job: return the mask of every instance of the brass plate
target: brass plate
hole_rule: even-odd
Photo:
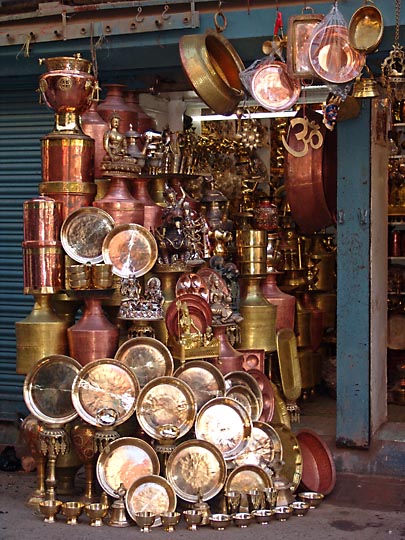
[[[183,364],[174,372],[174,376],[184,381],[193,391],[197,406],[197,411],[199,411],[203,405],[213,398],[225,396],[225,382],[223,374],[212,364],[203,360],[196,360],[194,361],[189,361]]]
[[[76,376],[72,386],[72,401],[80,417],[90,424],[100,427],[111,426],[116,426],[129,419],[135,410],[136,402],[139,392],[139,384],[133,371],[123,363],[116,360],[106,358],[93,361],[83,367]]]
[[[273,487],[273,483],[270,475],[258,465],[241,465],[232,470],[229,474],[225,484],[224,491],[236,491],[244,494],[253,489],[257,489],[262,490],[266,488]]]
[[[102,247],[102,252],[105,263],[113,265],[113,273],[121,277],[127,278],[131,276],[138,277],[142,276],[152,269],[156,261],[158,252],[155,238],[147,229],[140,225],[136,224],[125,224],[115,227],[105,238]]]
[[[197,414],[195,425],[195,432],[198,439],[205,440],[215,445],[221,452],[225,460],[232,460],[246,448],[252,429],[252,422],[247,412],[236,400],[226,397],[219,397],[211,400],[204,405]]]
[[[297,489],[301,481],[303,464],[302,456],[299,444],[297,438],[291,429],[290,429],[283,424],[272,424],[273,427],[279,435],[283,450],[283,460],[284,464],[279,475],[285,477],[292,485],[290,490],[294,491]]]
[[[296,337],[294,331],[289,328],[283,328],[278,331],[276,337],[277,350],[282,387],[284,395],[288,401],[295,401],[300,397],[302,390],[301,372],[298,354]]]
[[[271,422],[274,414],[275,400],[273,389],[270,381],[267,375],[258,369],[250,369],[246,371],[254,377],[260,387],[263,399],[263,410],[261,415],[259,419],[264,422]]]
[[[122,482],[127,491],[136,479],[152,474],[159,474],[160,470],[160,463],[157,455],[154,449],[146,442],[140,439],[133,437],[122,437],[115,440],[105,447],[98,457],[96,471],[98,481],[102,489],[109,495],[118,499],[117,490]]]
[[[145,385],[142,389],[138,398],[136,409],[136,414],[141,428],[149,435],[158,440],[164,439],[163,432],[173,430],[173,439],[181,437],[187,433],[193,425],[196,413],[196,404],[192,390],[187,384],[178,378],[167,376],[159,377]]]
[[[259,405],[259,418],[262,413],[263,409],[263,395],[260,387],[255,377],[244,371],[234,371],[228,373],[224,376],[225,380],[226,388],[228,390],[233,386],[237,385],[241,385],[245,386],[251,390],[257,398]]]
[[[289,428],[290,430],[291,426],[291,421],[289,413],[285,402],[276,384],[270,381],[273,390],[275,402],[274,405],[274,411],[272,421],[272,423],[277,424],[282,424]]]
[[[120,346],[115,355],[115,359],[124,363],[133,370],[138,380],[141,389],[149,382],[158,377],[172,375],[174,365],[172,356],[169,350],[163,343],[156,339],[151,337],[138,337],[127,340]]]
[[[212,444],[207,441],[201,440],[188,440],[177,446],[169,456],[166,468],[166,477],[173,487],[177,495],[184,500],[190,502],[197,502],[200,497],[204,501],[209,500],[219,493],[225,483],[226,477],[226,464],[221,452]]]
[[[74,380],[81,368],[80,363],[74,359],[70,357],[62,355],[50,355],[39,360],[33,367],[27,375],[24,382],[23,393],[25,403],[32,414],[43,422],[55,424],[65,424],[75,419],[78,415],[72,401],[72,385]]]
[[[287,41],[287,68],[290,76],[303,79],[307,78],[311,79],[314,75],[309,57],[309,45],[311,36],[315,28],[324,18],[323,14],[307,13],[304,13],[290,17],[288,22]]]
[[[61,243],[66,253],[74,260],[80,263],[98,263],[103,261],[103,255],[102,248],[104,240],[114,227],[114,219],[105,211],[95,207],[83,207],[71,213],[64,221],[61,228]]]
[[[236,400],[245,408],[249,415],[252,421],[256,421],[260,418],[259,403],[254,393],[247,386],[241,385],[234,385],[226,392],[226,396]]]
[[[256,70],[252,78],[251,85],[252,95],[256,101],[266,109],[277,112],[284,111],[292,107],[298,99],[301,91],[301,85],[300,81],[289,76],[286,64],[278,61],[268,61],[262,63]]]
[[[175,511],[177,503],[177,498],[174,489],[165,478],[157,475],[148,475],[134,481],[128,490],[125,496],[125,503],[129,515],[135,522],[135,516],[137,512],[147,511],[158,517],[162,512],[171,512]]]
[[[257,465],[264,469],[268,469],[271,465],[274,459],[278,459],[282,460],[282,446],[280,437],[275,429],[270,424],[257,421],[253,423],[252,433],[246,449],[234,459],[237,466],[244,465]]]

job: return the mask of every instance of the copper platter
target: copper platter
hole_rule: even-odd
[[[219,493],[225,484],[226,476],[226,464],[222,454],[216,446],[207,441],[201,440],[189,440],[182,443],[175,448],[169,456],[166,468],[166,477],[173,487],[177,495],[182,499],[189,502],[196,502],[200,500],[206,501],[212,498]]]
[[[108,213],[101,209],[94,207],[83,207],[71,213],[64,221],[61,228],[61,243],[66,253],[75,261],[81,263],[98,263],[103,261],[103,256],[102,249],[104,238],[114,229],[114,220]]]
[[[157,475],[146,475],[134,481],[126,493],[125,498],[126,509],[131,518],[135,521],[135,515],[139,512],[147,511],[158,517],[162,512],[171,512],[175,511],[177,503],[177,498],[174,489],[166,479]]]
[[[293,16],[289,18],[287,36],[287,65],[288,73],[293,77],[297,77],[303,79],[311,79],[314,75],[309,57],[309,48],[310,38],[315,28],[324,18],[323,14],[307,13]]]
[[[299,443],[295,435],[290,428],[287,427],[283,424],[273,424],[273,427],[279,435],[281,441],[283,452],[283,466],[279,475],[285,477],[291,484],[291,490],[295,491],[298,487],[301,481],[302,476],[303,464],[302,456]]]
[[[262,413],[263,409],[263,397],[262,392],[258,383],[256,379],[250,374],[244,371],[234,371],[227,373],[224,377],[227,391],[233,386],[237,385],[241,385],[245,386],[251,390],[256,397],[258,401],[259,407],[259,418]]]
[[[221,292],[227,296],[230,294],[229,289],[223,277],[217,272],[211,268],[207,267],[203,267],[197,271],[197,275],[201,277],[206,286],[209,291],[210,287],[210,283],[213,278],[214,277],[219,285]]]
[[[261,64],[256,70],[252,78],[251,85],[251,92],[255,100],[265,108],[271,111],[277,112],[284,111],[292,107],[298,100],[301,90],[301,85],[299,79],[294,79],[290,77],[287,71],[287,65],[283,62],[270,60]]]
[[[160,470],[160,463],[157,455],[154,449],[146,442],[141,439],[133,437],[122,437],[115,440],[105,447],[98,457],[96,469],[97,478],[102,489],[109,495],[118,499],[117,491],[122,483],[127,491],[135,480],[151,474],[159,474]]]
[[[113,273],[121,277],[126,278],[131,276],[138,277],[142,276],[152,269],[156,261],[158,252],[156,240],[152,234],[146,228],[137,224],[131,223],[117,226],[105,237],[102,247],[102,252],[105,263],[113,265]]]
[[[270,475],[263,469],[259,466],[255,465],[242,465],[234,468],[228,475],[224,489],[226,491],[236,491],[246,495],[248,491],[255,489],[263,490],[274,486]]]
[[[193,273],[185,273],[181,275],[177,281],[175,288],[175,297],[181,297],[186,294],[196,294],[200,296],[208,302],[209,300],[209,291],[205,282],[203,278],[199,274]]]
[[[260,406],[257,398],[253,392],[247,386],[243,385],[234,385],[226,391],[226,396],[236,400],[245,408],[249,415],[252,421],[257,421],[260,416]]]
[[[136,414],[141,428],[149,435],[158,440],[169,438],[175,439],[184,436],[192,427],[195,419],[196,411],[196,402],[191,388],[184,382],[178,378],[167,376],[163,376],[155,379],[146,384],[141,390],[136,407]]]
[[[72,385],[74,380],[81,368],[80,363],[73,358],[63,355],[51,355],[43,358],[36,363],[31,369],[27,375],[24,382],[23,393],[25,403],[32,414],[41,421],[51,424],[65,424],[75,419],[78,415],[72,401]]]
[[[111,426],[116,426],[126,421],[134,413],[139,392],[139,384],[133,371],[123,363],[113,359],[107,358],[93,361],[83,367],[79,372],[73,382],[72,389],[72,401],[79,415],[89,424],[100,427]]]
[[[115,355],[115,359],[124,363],[133,370],[137,378],[141,388],[154,379],[163,376],[172,376],[174,364],[172,355],[169,350],[163,343],[156,339],[151,337],[136,337],[126,341],[120,346]]]
[[[328,496],[333,490],[336,483],[336,471],[333,457],[329,448],[325,442],[321,439],[317,433],[309,429],[301,429],[296,435],[301,450],[303,463],[302,470],[302,477],[301,482],[306,490],[321,493]]]
[[[273,388],[269,379],[263,372],[258,369],[250,369],[246,372],[253,377],[254,377],[259,386],[261,390],[263,402],[263,408],[262,413],[258,419],[264,422],[271,422],[273,418],[275,405],[275,400]]]
[[[184,363],[174,372],[174,376],[185,382],[193,391],[197,407],[198,412],[204,404],[217,397],[221,397],[225,395],[225,381],[222,373],[212,363],[202,360],[192,360]]]
[[[277,333],[276,338],[278,359],[283,393],[287,400],[295,401],[300,397],[302,390],[301,374],[300,365],[298,354],[296,337],[294,331],[289,328],[282,328]]]
[[[256,421],[253,424],[252,433],[247,447],[243,452],[236,457],[234,461],[237,466],[246,465],[256,465],[264,469],[269,469],[274,459],[278,459],[282,460],[282,447],[281,440],[277,432],[270,424],[262,422]]]
[[[199,295],[187,293],[189,294],[184,294],[178,298],[179,301],[187,304],[191,318],[201,333],[205,333],[207,327],[211,325],[212,321],[212,312],[209,303]],[[169,334],[178,339],[179,337],[179,315],[176,303],[174,300],[167,309],[165,318],[167,327]]]
[[[219,397],[211,400],[204,405],[197,414],[195,422],[195,432],[198,439],[205,440],[215,445],[221,452],[225,460],[232,460],[246,448],[252,429],[252,423],[247,412],[236,400],[226,397]]]

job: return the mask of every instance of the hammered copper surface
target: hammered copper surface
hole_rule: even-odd
[[[121,424],[131,416],[135,410],[136,402],[139,392],[139,384],[133,371],[124,364],[109,358],[93,361],[82,368],[73,381],[72,390],[72,398],[74,406],[82,419],[92,425],[101,427]]]
[[[94,180],[94,140],[83,134],[62,134],[53,132],[41,138],[42,178],[43,182],[79,182],[92,183]]]
[[[24,241],[22,244],[23,252],[23,266],[24,294],[52,294],[61,290],[64,286],[64,253],[61,245],[59,242],[55,245],[34,245],[34,242],[28,242],[27,246]]]
[[[288,482],[292,484],[291,489],[293,492],[297,489],[301,481],[302,476],[303,464],[302,456],[298,440],[296,436],[292,431],[292,430],[283,424],[272,424],[273,427],[279,435],[283,450],[283,465],[280,472],[280,477],[286,478]]]
[[[226,464],[221,452],[212,444],[206,441],[200,440],[188,440],[176,447],[170,455],[167,462],[166,473],[167,480],[171,483],[177,495],[183,500],[190,502],[205,501],[210,499],[217,495],[225,484],[226,476]]]
[[[117,491],[122,483],[127,491],[134,481],[145,476],[152,474],[158,475],[160,471],[160,463],[157,455],[154,449],[144,440],[133,437],[122,437],[115,440],[105,447],[99,456],[97,462],[96,470],[97,478],[102,489],[109,495],[118,499]]]
[[[262,422],[257,421],[253,422],[252,433],[247,446],[245,450],[235,458],[236,465],[257,465],[264,469],[268,469],[275,458],[282,459],[282,449],[281,440],[277,432],[270,424]]]
[[[243,385],[233,385],[230,389],[226,391],[226,396],[236,400],[244,407],[252,421],[256,421],[260,416],[261,412],[258,400],[253,392],[247,387]]]
[[[100,209],[92,207],[86,207],[78,210],[73,213],[63,222],[61,232],[61,238],[62,244],[67,254],[76,261],[82,263],[98,263],[103,261],[102,247],[105,237],[114,229],[114,222],[111,216],[106,212]]]
[[[165,478],[155,475],[148,475],[134,481],[128,490],[125,496],[125,502],[127,510],[131,518],[135,521],[135,513],[143,511],[148,511],[157,516],[165,512],[172,512],[176,510],[177,498],[174,489]]]
[[[252,95],[263,107],[271,111],[278,112],[286,110],[292,107],[298,99],[301,91],[301,85],[299,79],[295,79],[290,77],[287,71],[287,65],[279,61],[268,61],[264,62],[256,69],[251,82]]]
[[[72,402],[72,385],[74,380],[81,368],[80,364],[73,358],[63,355],[52,355],[40,359],[27,375],[24,382],[23,392],[24,400],[28,408],[33,415],[46,423],[59,424],[64,424],[69,422],[77,417],[77,412]]]
[[[24,201],[23,208],[24,238],[24,242],[33,241],[39,241],[44,245],[50,242],[54,243],[59,241],[59,235],[62,222],[62,204],[48,197],[40,196],[28,201]]]

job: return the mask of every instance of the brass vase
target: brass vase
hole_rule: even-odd
[[[316,351],[321,344],[324,331],[324,312],[317,307],[312,296],[310,292],[305,292],[297,294],[297,302],[301,303],[304,308],[309,310],[311,314],[311,347],[312,351]]]
[[[34,297],[34,305],[30,314],[24,319],[15,323],[17,347],[17,357],[16,372],[19,374],[27,374],[37,361],[49,355],[58,354],[66,355],[68,350],[67,333],[68,324],[67,321],[60,319],[51,306],[51,295],[45,294],[36,294]]]
[[[127,185],[128,177],[124,173],[120,174],[115,174],[111,175],[111,181],[107,192],[104,197],[93,202],[93,206],[103,209],[113,218],[116,226],[132,223],[143,225],[144,217],[144,211],[142,203],[134,198],[131,194]]]
[[[296,300],[294,296],[285,293],[278,288],[277,281],[277,277],[278,273],[274,272],[272,273],[268,273],[263,280],[261,287],[264,297],[273,305],[277,306],[276,323],[276,331],[282,328],[289,328],[294,330],[295,314],[295,306]]]
[[[58,455],[55,466],[55,471],[57,490],[57,495],[74,495],[78,492],[75,486],[75,480],[76,474],[82,465],[82,463],[72,442],[71,437],[71,431],[74,424],[67,424],[65,427],[69,443],[69,450],[64,454]]]

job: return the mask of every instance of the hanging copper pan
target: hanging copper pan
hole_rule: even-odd
[[[365,54],[369,54],[375,51],[381,42],[384,27],[383,22],[383,17],[379,9],[375,6],[371,0],[365,0],[364,5],[355,11],[351,18],[348,28],[349,42],[353,48]]]
[[[315,75],[312,68],[309,57],[309,45],[311,36],[316,26],[323,20],[324,16],[313,12],[313,8],[304,8],[302,14],[291,16],[288,21],[287,42],[287,64],[288,72],[291,77],[303,79],[307,78],[312,79]],[[310,12],[304,13],[305,9]]]

